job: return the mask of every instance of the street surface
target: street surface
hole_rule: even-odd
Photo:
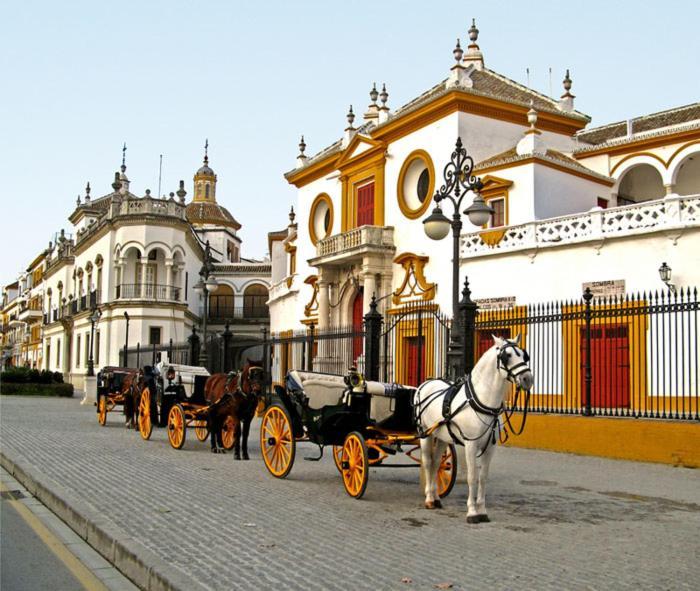
[[[33,591],[44,589],[55,591],[138,591],[131,583],[110,565],[4,470],[0,467],[0,489],[2,496],[0,503],[0,589],[11,591]]]
[[[213,589],[331,590],[536,589],[696,589],[700,542],[700,472],[688,469],[501,447],[495,455],[486,496],[491,524],[467,525],[464,471],[442,510],[423,510],[418,470],[373,469],[364,499],[357,501],[346,495],[329,453],[321,462],[305,462],[303,456],[316,456],[315,447],[299,445],[295,465],[286,481],[273,478],[263,466],[258,445],[258,420],[251,429],[251,461],[235,462],[232,455],[215,455],[189,431],[184,449],[172,450],[163,430],[156,430],[151,441],[145,443],[136,432],[124,430],[121,414],[109,414],[107,427],[99,427],[93,407],[80,407],[78,399],[39,399],[3,396],[0,400],[2,453],[18,464],[31,466],[78,497],[85,506],[102,512],[107,518],[175,568]]]

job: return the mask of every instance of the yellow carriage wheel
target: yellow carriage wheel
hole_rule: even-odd
[[[207,426],[207,420],[198,420],[194,422],[195,432],[197,439],[201,442],[205,442],[209,434],[209,430]]]
[[[357,432],[352,432],[346,438],[342,448],[341,471],[344,486],[347,493],[351,496],[357,499],[362,497],[366,489],[368,478],[369,463],[367,446],[363,436]]]
[[[235,421],[233,416],[229,414],[224,421],[222,428],[222,439],[223,445],[226,450],[230,450],[233,449],[235,441]]]
[[[148,440],[152,433],[153,426],[150,414],[151,408],[151,396],[149,388],[147,387],[142,390],[139,406],[139,414],[138,418],[139,432],[144,440]]]
[[[455,483],[457,476],[457,458],[455,445],[451,444],[446,447],[441,459],[437,474],[437,480],[438,496],[442,498],[446,497],[451,491]]]
[[[168,425],[167,429],[169,442],[174,449],[181,449],[185,443],[186,435],[186,421],[184,409],[180,404],[175,404],[170,410],[168,418]]]
[[[342,473],[342,461],[343,445],[333,445],[333,456],[334,462],[338,471]]]
[[[103,426],[106,424],[107,416],[107,405],[106,396],[103,395],[99,397],[98,406],[98,421],[101,426]]]
[[[279,403],[269,407],[263,416],[260,434],[260,442],[264,463],[272,475],[278,478],[285,478],[291,470],[295,459],[296,443],[293,434],[291,420],[287,411]]]

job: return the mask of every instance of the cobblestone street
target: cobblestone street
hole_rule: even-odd
[[[428,590],[449,582],[456,589],[696,589],[700,542],[700,472],[688,469],[507,448],[496,451],[486,499],[492,523],[467,526],[464,469],[443,511],[424,511],[417,470],[372,469],[366,496],[357,502],[346,495],[329,453],[320,463],[302,460],[317,453],[313,446],[299,445],[294,469],[286,480],[275,480],[263,466],[258,445],[258,420],[251,430],[251,462],[235,462],[232,455],[214,455],[188,431],[185,447],[178,452],[169,446],[164,430],[155,430],[151,441],[144,442],[137,433],[123,429],[121,414],[110,413],[106,428],[98,425],[93,407],[80,407],[78,399],[47,399],[3,396],[0,402],[2,453],[18,466],[29,467],[70,492],[89,508],[104,513],[107,521],[132,536],[174,568],[212,589],[395,590]]]

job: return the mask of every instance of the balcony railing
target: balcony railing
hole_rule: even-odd
[[[181,297],[181,288],[173,286],[154,284],[138,284],[121,284],[116,287],[115,299],[121,300],[128,299],[139,299],[151,301],[172,301],[179,302]]]
[[[503,234],[497,242],[490,240],[487,244],[482,238],[482,232],[463,234],[461,238],[461,258],[470,258],[511,251],[542,248],[567,244],[604,240],[608,238],[679,229],[700,224],[700,194],[662,199],[627,206],[593,210],[588,212],[556,218],[551,218],[503,228]]]
[[[212,295],[209,300],[208,319],[215,321],[221,321],[247,319],[260,320],[269,318],[269,310],[266,304],[267,296],[238,296],[228,295],[218,296]]]
[[[66,318],[91,309],[101,304],[101,290],[94,290],[88,294],[81,295],[59,307],[51,310],[50,314],[47,314],[45,322],[56,322],[62,318]]]
[[[394,228],[390,226],[363,226],[320,240],[316,247],[316,257],[308,261],[313,265],[326,263],[343,264],[362,256],[369,252],[377,252],[396,251],[393,238]]]

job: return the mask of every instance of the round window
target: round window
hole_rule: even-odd
[[[429,155],[424,150],[417,150],[409,155],[404,162],[401,169],[397,190],[399,205],[402,212],[410,219],[415,219],[423,215],[430,203],[434,186],[434,168]]]
[[[315,244],[319,241],[329,236],[332,230],[333,220],[333,216],[332,203],[330,197],[326,194],[319,194],[312,204],[309,221],[309,232],[311,240]]]

